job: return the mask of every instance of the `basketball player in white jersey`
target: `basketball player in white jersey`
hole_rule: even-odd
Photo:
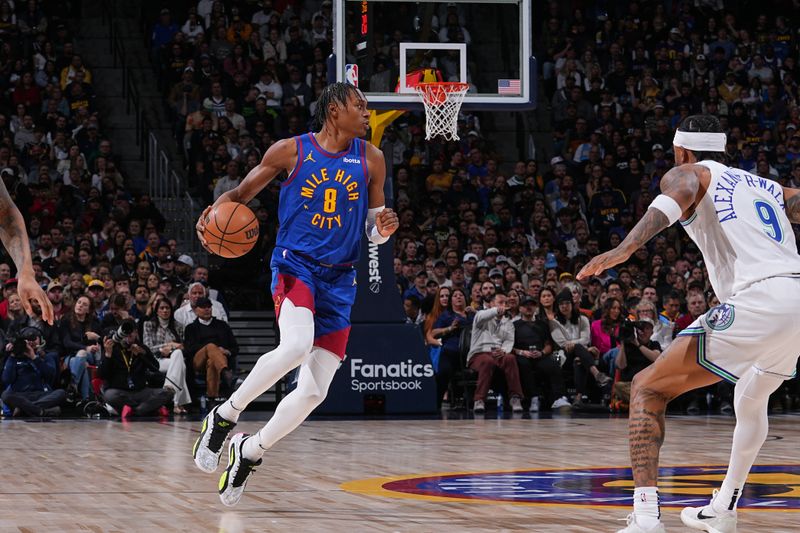
[[[660,180],[661,193],[650,205],[646,213],[617,248],[592,259],[578,275],[579,280],[598,274],[627,260],[640,247],[678,220],[702,252],[714,291],[722,304],[708,311],[682,332],[656,362],[635,376],[631,393],[629,428],[630,454],[635,485],[633,513],[628,516],[628,526],[617,533],[658,533],[666,531],[661,523],[657,487],[659,452],[664,439],[666,405],[672,399],[688,391],[716,383],[722,379],[735,383],[734,403],[736,422],[728,471],[721,487],[705,507],[683,509],[681,519],[688,527],[714,533],[735,533],[737,522],[736,508],[744,483],[768,432],[767,412],[769,395],[794,374],[800,344],[800,314],[796,311],[800,300],[800,262],[791,223],[800,223],[800,191],[722,164],[727,139],[716,116],[697,115],[684,118],[673,139],[676,166]]]

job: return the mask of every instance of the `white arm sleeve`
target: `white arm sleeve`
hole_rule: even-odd
[[[672,198],[663,194],[659,194],[652,202],[649,207],[657,209],[667,216],[670,226],[679,219],[682,214],[682,210],[678,203]]]
[[[389,237],[382,236],[378,231],[376,223],[376,219],[378,214],[385,209],[385,205],[368,209],[367,217],[365,225],[365,230],[367,238],[372,242],[379,245],[388,241]]]

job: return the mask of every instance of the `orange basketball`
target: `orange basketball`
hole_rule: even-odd
[[[205,228],[204,235],[209,251],[217,255],[227,258],[235,258],[243,256],[253,248],[259,238],[259,224],[254,214],[246,205],[235,202],[224,202],[213,209],[205,218]]]

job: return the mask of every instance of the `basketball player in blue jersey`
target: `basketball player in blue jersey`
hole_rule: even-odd
[[[233,506],[240,500],[248,477],[269,448],[300,425],[325,398],[332,379],[344,356],[350,329],[350,311],[356,296],[356,272],[354,266],[360,255],[361,233],[365,230],[370,242],[384,244],[399,226],[398,216],[384,205],[385,162],[381,151],[359,138],[367,133],[369,114],[364,96],[355,86],[335,82],[324,89],[318,101],[316,117],[320,131],[282,140],[270,147],[261,161],[236,188],[220,196],[215,205],[230,201],[246,203],[284,170],[289,176],[282,184],[279,205],[279,230],[271,260],[273,298],[281,334],[280,346],[261,356],[243,383],[228,401],[212,409],[204,419],[200,436],[193,448],[194,463],[203,471],[210,473],[216,470],[224,443],[242,411],[288,372],[300,366],[297,387],[280,402],[273,416],[261,430],[252,435],[240,433],[233,436],[229,446],[229,462],[219,481],[219,494],[223,504]],[[198,236],[203,243],[204,220],[212,205],[201,216],[196,228]]]
[[[681,332],[659,359],[634,377],[631,393],[629,428],[629,443],[634,484],[634,510],[621,533],[661,533],[666,530],[661,522],[657,485],[660,448],[664,441],[666,405],[670,400],[690,390],[710,385],[724,379],[735,384],[734,401],[736,420],[729,466],[720,490],[715,490],[709,505],[683,508],[680,519],[690,528],[715,533],[735,533],[737,528],[737,505],[750,470],[768,433],[768,399],[784,380],[794,377],[800,343],[800,318],[796,310],[800,295],[800,260],[791,223],[800,223],[800,190],[783,187],[778,183],[723,164],[726,139],[718,119],[710,114],[685,117],[673,139],[676,167],[665,174],[660,183],[661,192],[626,238],[614,249],[591,260],[578,275],[579,280],[595,275],[627,260],[636,250],[678,220],[702,252],[713,289],[721,302]]]

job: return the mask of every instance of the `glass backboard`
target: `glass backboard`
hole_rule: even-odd
[[[378,109],[421,109],[421,102],[414,88],[416,82],[449,81],[470,83],[462,108],[467,110],[528,109],[535,107],[536,63],[532,55],[530,0],[461,0],[453,2],[412,2],[396,0],[334,0],[334,51],[329,69],[332,81],[346,81],[358,85],[369,99],[370,107]]]

